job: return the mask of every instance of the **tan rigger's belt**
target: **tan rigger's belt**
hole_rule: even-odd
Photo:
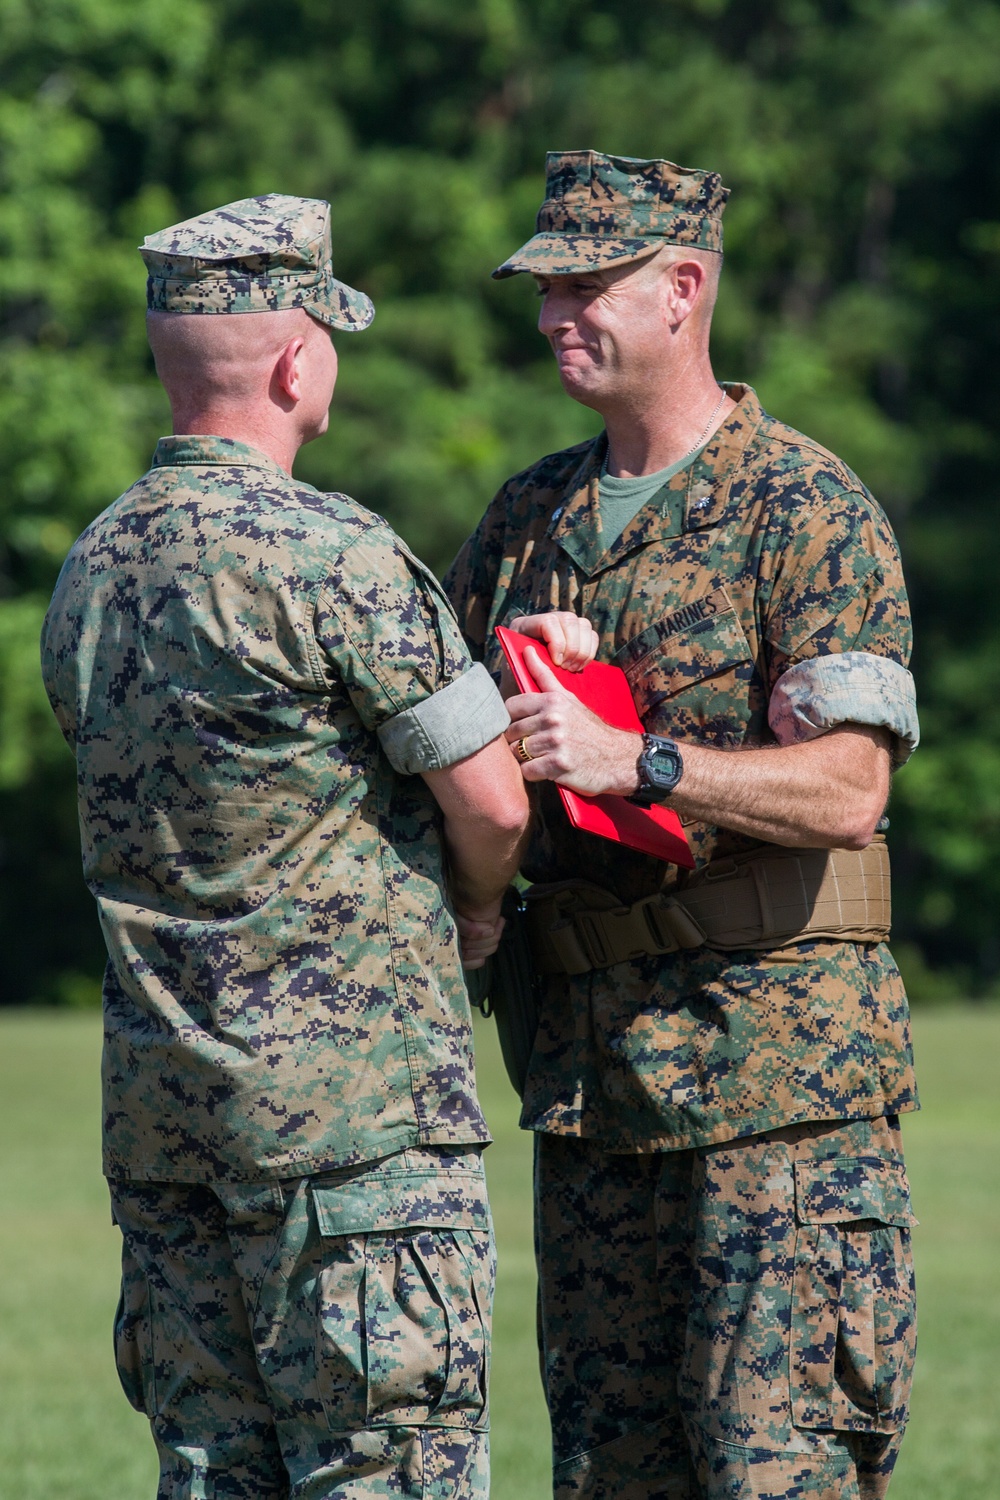
[[[710,864],[676,895],[655,894],[624,908],[612,893],[581,880],[531,888],[526,897],[528,930],[535,966],[542,973],[580,974],[631,959],[703,947],[720,950],[781,949],[806,941],[825,940],[873,943],[887,939],[891,916],[889,857],[883,836],[878,835],[864,851],[782,849],[772,846]]]

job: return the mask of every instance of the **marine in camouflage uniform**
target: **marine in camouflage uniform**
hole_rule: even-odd
[[[77,759],[84,865],[110,951],[104,991],[104,1164],[123,1241],[123,1286],[115,1331],[118,1368],[128,1398],[149,1416],[161,1461],[160,1500],[203,1497],[478,1496],[488,1493],[486,1388],[495,1249],[479,1154],[490,1138],[475,1095],[468,1006],[445,875],[441,810],[424,777],[491,746],[506,767],[506,710],[486,670],[472,663],[440,586],[375,513],[294,480],[269,454],[229,437],[179,435],[160,440],[150,471],[87,528],[66,559],[45,625],[42,660],[50,701]],[[328,204],[273,195],[231,205],[146,240],[150,307],[155,313],[265,313],[300,306],[329,328],[363,329],[374,315],[368,298],[332,278]]]
[[[520,1122],[536,1134],[536,1227],[543,1375],[552,1422],[556,1495],[613,1500],[874,1500],[884,1494],[905,1422],[915,1337],[908,1195],[897,1114],[917,1107],[905,993],[885,944],[806,939],[771,945],[747,941],[657,954],[548,977]],[[625,670],[646,732],[727,752],[805,744],[845,723],[885,728],[900,763],[916,743],[908,607],[896,544],[885,516],[859,479],[831,453],[764,413],[751,388],[731,385],[728,414],[694,457],[678,465],[620,533],[601,524],[607,435],[544,458],[504,485],[445,580],[473,654],[499,676],[502,659],[493,628],[566,611],[592,622],[602,659]],[[585,152],[551,153],[537,236],[494,274],[535,273],[543,293],[562,278],[642,261],[667,244],[718,253],[725,192],[715,174]],[[684,895],[760,850],[762,841],[700,819],[683,818],[697,868],[694,875],[571,827],[550,781],[540,781],[525,876],[544,885],[587,877],[627,906],[660,893]]]

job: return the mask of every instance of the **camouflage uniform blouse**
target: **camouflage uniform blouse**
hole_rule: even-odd
[[[501,733],[509,718],[485,669],[472,664],[440,587],[380,519],[342,495],[322,495],[242,444],[204,436],[162,439],[149,472],[89,527],[68,555],[42,637],[45,684],[64,732],[77,756],[85,878],[96,897],[110,957],[105,980],[104,1163],[109,1177],[191,1182],[279,1177],[372,1159],[409,1145],[473,1143],[489,1139],[474,1092],[468,1003],[459,967],[454,923],[444,900],[440,811],[418,772],[451,764]]]
[[[473,654],[500,671],[493,628],[519,615],[559,608],[588,617],[601,636],[600,658],[625,669],[646,730],[723,749],[799,741],[845,721],[889,726],[901,761],[917,739],[908,662],[911,628],[897,548],[885,516],[855,475],[830,453],[764,414],[750,388],[733,387],[737,407],[692,465],[678,473],[606,549],[597,499],[605,436],[543,459],[501,490],[445,580]],[[701,1146],[799,1121],[874,1116],[916,1107],[906,999],[887,948],[815,941],[775,954],[687,951],[550,981],[525,1095],[522,1124],[531,1129],[595,1138],[611,1148],[631,1151]],[[552,786],[541,787],[536,831],[523,872],[534,882],[585,877],[615,892],[624,904],[684,883],[680,870],[570,827]],[[700,866],[753,846],[754,840],[691,821],[685,827]]]

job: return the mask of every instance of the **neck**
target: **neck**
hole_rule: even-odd
[[[706,359],[697,368],[678,375],[673,371],[670,379],[646,389],[634,400],[616,403],[603,411],[608,440],[607,472],[616,477],[636,477],[656,472],[678,462],[706,442],[736,404],[723,394]]]
[[[226,438],[243,443],[264,454],[290,475],[295,458],[303,440],[298,432],[285,423],[268,420],[269,414],[235,413],[228,409],[211,408],[200,410],[183,409],[175,406],[173,410],[173,431],[175,435],[202,435]]]

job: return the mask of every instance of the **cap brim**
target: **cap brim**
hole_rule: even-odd
[[[375,315],[375,307],[367,295],[331,277],[322,293],[314,297],[304,305],[308,311],[327,326],[343,331],[361,331],[370,325]]]
[[[494,279],[501,279],[523,272],[541,275],[568,275],[603,269],[640,260],[660,249],[667,242],[662,238],[622,238],[595,235],[544,232],[537,234],[491,274]]]

